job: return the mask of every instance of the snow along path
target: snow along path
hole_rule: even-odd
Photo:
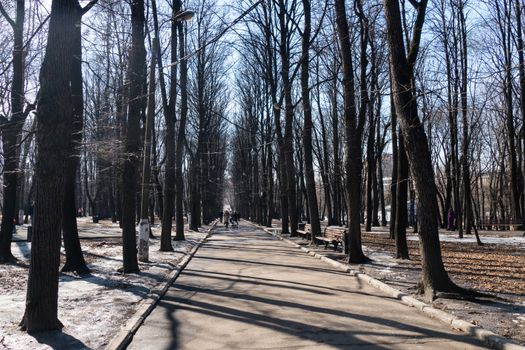
[[[164,278],[191,249],[207,235],[203,232],[186,231],[187,240],[183,242],[172,242],[175,252],[159,252],[160,227],[152,229],[157,238],[150,241],[150,263],[140,263],[141,273],[125,275],[116,272],[122,264],[122,250],[119,238],[112,238],[83,240],[82,244],[88,264],[92,271],[91,277],[82,278],[69,274],[61,274],[59,282],[59,318],[65,326],[63,332],[54,332],[44,333],[34,337],[20,331],[18,325],[24,311],[28,267],[0,265],[0,349],[103,349],[118,332],[127,319],[133,315],[141,300],[148,296],[151,290],[163,284]],[[13,245],[13,253],[23,262],[27,263],[30,252],[30,243],[16,241]],[[107,230],[118,231],[117,224]],[[107,228],[100,226],[100,231]],[[204,231],[209,227],[202,227]]]

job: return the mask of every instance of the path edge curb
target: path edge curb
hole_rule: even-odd
[[[466,335],[482,341],[486,345],[497,350],[525,350],[525,346],[520,345],[506,338],[491,331],[487,330],[480,326],[474,325],[448,312],[438,309],[386,284],[364,273],[356,271],[347,265],[315,252],[273,232],[269,228],[254,224],[267,233],[295,247],[300,249],[307,254],[333,266],[351,275],[394,298],[406,305],[414,308],[429,317],[446,324],[453,329],[459,330]]]
[[[162,287],[150,290],[150,292],[140,303],[134,314],[129,318],[125,324],[104,349],[107,350],[123,350],[128,346],[138,329],[153,310],[161,299],[190,261],[201,246],[212,234],[213,230],[217,224],[218,220],[215,220],[207,231],[205,231],[206,235],[185,254],[170,273],[164,276],[164,283]]]

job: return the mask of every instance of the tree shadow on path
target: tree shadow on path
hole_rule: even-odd
[[[172,294],[165,297],[157,307],[163,309],[171,323],[172,339],[168,349],[180,349],[177,332],[178,324],[176,313],[184,310],[208,316],[230,320],[265,328],[291,335],[303,340],[310,340],[319,345],[326,345],[340,349],[346,349],[361,346],[380,350],[389,349],[391,344],[402,342],[414,343],[424,341],[448,340],[473,345],[480,345],[477,341],[460,334],[447,333],[380,317],[363,315],[341,310],[337,306],[329,307],[322,307],[275,299],[214,289],[191,285],[178,284]],[[338,329],[331,329],[313,324],[302,322],[298,319],[285,319],[273,316],[265,312],[247,310],[230,307],[214,302],[209,302],[209,297],[227,300],[241,300],[274,306],[280,308],[291,308],[303,310],[305,314],[314,313],[342,317],[348,321],[349,328],[344,330]],[[365,322],[370,324],[365,330],[351,330],[352,320],[358,322]],[[372,342],[362,339],[362,336],[380,337],[381,340]],[[391,327],[395,332],[386,332],[376,328]],[[399,340],[395,339],[401,332],[405,333]]]

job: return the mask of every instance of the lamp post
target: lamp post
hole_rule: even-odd
[[[149,260],[149,240],[151,228],[148,216],[148,207],[150,180],[151,162],[151,144],[152,128],[154,123],[155,105],[155,74],[157,54],[160,54],[158,45],[159,45],[157,36],[153,41],[151,56],[150,73],[148,88],[147,113],[145,127],[145,135],[143,161],[143,178],[141,192],[141,218],[139,226],[139,244],[138,255],[139,261],[146,262]],[[178,22],[189,20],[194,16],[194,12],[189,10],[184,10],[176,13],[172,20]]]
[[[183,173],[183,153],[185,136],[186,122],[188,110],[187,75],[187,59],[185,49],[185,34],[183,25],[180,22],[178,26],[179,50],[180,64],[179,68],[180,76],[180,92],[181,96],[180,105],[180,116],[175,155],[175,171],[176,175],[175,184],[175,219],[176,233],[175,240],[185,240],[184,229],[184,223],[183,196],[184,192]],[[185,15],[183,16],[179,14],[173,18],[182,17],[189,19],[193,17],[193,12],[189,11],[182,11]],[[188,222],[191,226],[190,216],[188,216]],[[192,217],[195,213],[191,212]]]
[[[152,125],[154,123],[155,103],[155,73],[156,47],[156,40],[154,40],[151,54],[150,73],[148,87],[147,112],[145,127],[145,135],[143,159],[143,168],[141,192],[141,218],[139,226],[139,242],[138,257],[139,261],[146,262],[149,260],[149,238],[151,231],[150,223],[148,217],[149,185],[150,187],[151,153],[151,147]]]

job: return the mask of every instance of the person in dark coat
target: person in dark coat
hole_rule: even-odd
[[[455,214],[452,208],[451,207],[448,211],[447,220],[447,230],[452,231],[456,230],[455,229]]]
[[[223,219],[226,228],[228,228],[228,227],[230,223],[230,219],[231,215],[229,210],[228,209],[224,210]]]

